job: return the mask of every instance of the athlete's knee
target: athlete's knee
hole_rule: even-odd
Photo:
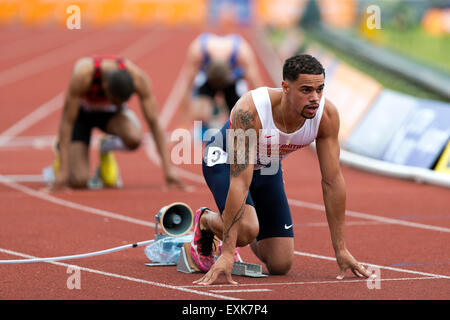
[[[140,145],[142,140],[140,135],[138,134],[131,134],[126,137],[122,138],[123,142],[127,147],[130,150],[136,150]]]
[[[275,259],[271,258],[267,259],[266,263],[265,263],[268,270],[271,275],[286,275],[291,268],[293,263],[293,257],[287,257],[284,259]]]
[[[258,257],[264,262],[270,274],[275,275],[284,275],[289,271],[292,266],[294,259],[294,252],[292,248],[287,244],[283,244],[279,243],[274,245],[267,243],[258,243],[257,248]]]

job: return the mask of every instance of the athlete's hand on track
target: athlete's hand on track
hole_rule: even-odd
[[[234,261],[234,255],[226,255],[222,254],[213,265],[209,271],[200,279],[193,282],[193,283],[203,285],[209,285],[213,283],[221,273],[225,274],[227,282],[231,284],[239,284],[232,279],[231,272],[233,267]]]
[[[59,172],[58,172],[55,177],[55,179],[48,189],[49,192],[52,192],[66,190],[68,189],[66,176],[65,176]]]
[[[356,260],[350,253],[347,249],[336,252],[336,257],[338,265],[340,269],[340,272],[336,279],[341,280],[344,278],[346,270],[349,269],[358,277],[363,278],[368,278],[372,275],[364,268],[365,267],[356,261]]]

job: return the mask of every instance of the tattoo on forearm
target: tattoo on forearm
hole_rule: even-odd
[[[228,154],[234,156],[234,158],[230,160],[230,174],[234,177],[239,176],[248,166],[250,162],[250,150],[254,147],[256,140],[256,133],[254,129],[254,117],[252,113],[248,111],[236,110],[233,115],[233,125],[234,129],[230,132],[229,138],[231,143],[232,151]]]
[[[235,164],[237,165],[232,165],[232,168],[231,173],[233,177],[236,177],[240,175],[242,171],[243,171],[249,166],[246,164],[242,164],[244,165]]]
[[[225,231],[224,229],[223,241],[224,243],[228,240],[230,235],[229,236],[230,231],[235,224],[239,222],[242,218],[244,214],[245,210],[245,204],[247,196],[245,197],[244,197],[243,201],[240,207],[234,216],[230,225]]]

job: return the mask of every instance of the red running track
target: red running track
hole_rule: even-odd
[[[187,46],[201,30],[129,29],[107,29],[74,31],[50,29],[0,29],[2,48],[0,55],[0,256],[0,260],[71,255],[101,250],[154,238],[154,217],[162,206],[177,201],[187,202],[194,210],[200,206],[216,207],[201,175],[200,165],[179,165],[178,171],[185,182],[195,188],[191,193],[163,189],[163,179],[149,138],[137,152],[116,154],[125,184],[122,190],[73,191],[50,194],[42,191],[44,184],[34,180],[52,160],[51,142],[57,130],[61,111],[61,94],[66,88],[74,61],[80,56],[94,53],[123,54],[145,70],[151,78],[163,121],[168,131],[177,127],[177,112],[171,102]],[[226,285],[223,275],[215,285],[203,287],[191,283],[201,275],[178,273],[174,267],[149,267],[142,247],[90,258],[50,263],[0,265],[0,299],[137,299],[160,300],[246,299],[257,300],[388,299],[431,299],[448,300],[450,296],[450,210],[448,189],[388,178],[342,167],[347,186],[347,214],[346,239],[349,250],[358,260],[379,269],[381,277],[380,289],[369,289],[366,281],[357,278],[348,270],[345,280],[337,281],[338,268],[334,257],[323,207],[319,169],[314,152],[308,148],[286,159],[284,163],[286,191],[291,204],[295,236],[295,263],[287,275],[255,279],[235,276],[239,286]],[[67,283],[72,265],[81,268],[80,289],[68,289]],[[266,85],[275,87],[264,68],[270,61],[259,61]],[[241,250],[244,261],[258,263],[248,247]],[[97,163],[95,139],[92,155],[92,171]],[[130,104],[142,121],[136,98]],[[248,39],[253,40],[251,30],[241,30]]]

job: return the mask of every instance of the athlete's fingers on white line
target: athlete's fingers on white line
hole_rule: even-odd
[[[360,277],[367,277],[367,279],[370,275],[370,273],[366,270],[364,266],[358,263],[351,268],[353,269],[357,272],[357,276]]]
[[[359,277],[359,278],[363,277],[357,270],[356,268],[351,268],[351,270],[355,276]]]
[[[201,284],[199,283],[206,281],[204,280],[208,279],[209,275],[209,271],[208,273],[204,274],[201,278],[195,281],[195,283]]]
[[[204,281],[202,280],[206,277],[204,276],[200,277],[202,278],[193,281],[194,284],[200,283],[202,281]]]
[[[204,281],[203,281],[198,284],[208,285],[215,281],[215,280],[217,277],[217,276],[213,269],[212,273],[211,271],[206,274],[205,277]]]
[[[368,278],[370,276],[363,266],[359,265],[357,265],[353,267],[352,270],[355,275],[361,278]]]
[[[339,274],[336,278],[336,279],[340,280],[344,279],[345,275],[345,269],[342,269]]]

